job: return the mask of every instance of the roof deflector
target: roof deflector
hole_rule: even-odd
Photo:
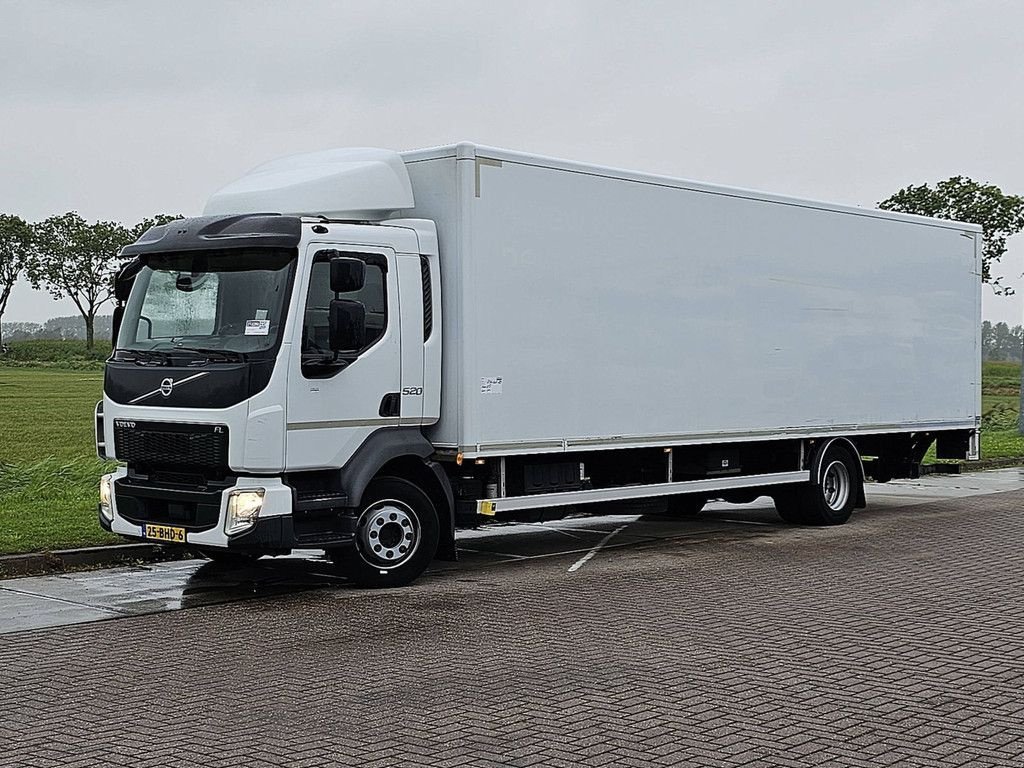
[[[241,213],[272,212],[295,215],[323,216],[334,219],[359,220],[380,220],[397,211],[414,207],[412,187],[402,157],[394,151],[370,148],[344,148],[301,154],[277,159],[257,167],[239,179],[222,188],[210,198],[204,211],[206,215]]]

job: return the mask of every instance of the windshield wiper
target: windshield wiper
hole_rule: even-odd
[[[181,351],[194,352],[205,356],[209,362],[217,360],[239,362],[246,360],[243,354],[233,350],[195,347],[185,346],[175,347],[175,351]]]
[[[170,353],[165,351],[155,350],[123,349],[116,349],[114,359],[127,362],[135,362],[139,363],[156,362],[162,365],[171,365],[171,360]]]

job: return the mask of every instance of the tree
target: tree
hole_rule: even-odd
[[[1003,361],[1008,360],[1016,350],[1011,351],[1008,349],[1011,338],[1011,333],[1008,325],[1004,322],[998,322],[992,327],[992,331],[990,355],[990,360]]]
[[[997,295],[1011,295],[1014,289],[1001,285],[1001,277],[992,277],[992,270],[1005,253],[1007,239],[1024,229],[1024,197],[1004,194],[997,186],[982,184],[962,176],[955,176],[930,188],[927,184],[905,187],[877,205],[880,209],[980,224],[983,228],[982,280],[991,284]]]
[[[981,335],[982,355],[982,359],[987,361],[992,359],[994,344],[994,333],[992,323],[986,319],[982,324]]]
[[[16,215],[0,214],[0,321],[1,321],[14,286],[21,274],[34,245],[33,231],[30,225]],[[0,326],[0,347],[2,347],[2,326]]]
[[[1010,327],[1004,322],[993,324],[987,320],[982,323],[981,339],[982,343],[982,359],[986,361],[1010,361],[1021,362],[1022,356],[1022,343],[1024,343],[1024,328],[1020,325]]]
[[[131,243],[152,226],[165,223],[182,217],[163,214],[148,218],[131,227],[109,221],[98,221],[90,224],[75,212],[70,212],[51,217],[36,225],[35,232],[37,246],[31,258],[26,262],[26,272],[34,288],[45,287],[55,299],[70,298],[85,321],[87,348],[93,349],[95,336],[95,319],[99,309],[113,298],[113,280],[118,264],[118,254],[123,247]]]
[[[37,246],[26,265],[26,272],[34,288],[44,287],[55,299],[70,298],[85,321],[87,349],[94,347],[94,321],[99,308],[111,299],[113,294],[113,278],[119,250],[133,239],[129,230],[117,222],[100,221],[90,224],[74,211],[48,218],[36,225],[35,232]]]
[[[165,214],[156,214],[154,216],[144,219],[129,229],[133,242],[140,237],[153,226],[163,225],[175,220],[185,218],[180,214],[173,215]]]

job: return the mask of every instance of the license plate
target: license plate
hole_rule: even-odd
[[[172,543],[185,543],[186,539],[186,532],[185,528],[172,526],[146,524],[144,527],[144,534],[145,538]]]

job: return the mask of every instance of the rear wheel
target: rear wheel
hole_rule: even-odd
[[[782,520],[787,523],[797,525],[806,524],[806,520],[802,511],[800,496],[801,487],[784,487],[773,492],[772,496],[777,512]]]
[[[834,445],[828,449],[823,458],[820,480],[781,490],[773,495],[777,510],[784,521],[796,524],[820,526],[838,525],[849,521],[859,494],[861,480],[857,458],[848,448],[841,445]]]
[[[856,458],[847,448],[836,446],[828,450],[824,458],[820,482],[809,487],[804,507],[808,523],[812,525],[837,525],[845,523],[851,517],[857,498],[857,485],[860,481]]]
[[[364,493],[362,507],[356,523],[355,547],[329,551],[329,555],[339,571],[360,586],[373,588],[401,586],[411,583],[425,570],[436,554],[439,537],[439,523],[436,509],[427,495],[411,482],[386,476],[372,482]]]

